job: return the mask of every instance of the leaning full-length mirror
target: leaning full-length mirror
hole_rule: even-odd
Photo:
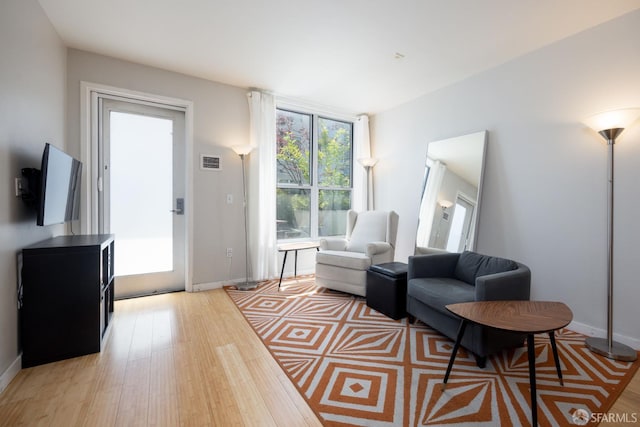
[[[429,143],[428,147],[422,196],[419,213],[419,219],[416,243],[416,253],[425,253],[445,251],[450,252],[459,252],[475,249],[482,183],[485,150],[487,142],[487,130],[475,133]]]

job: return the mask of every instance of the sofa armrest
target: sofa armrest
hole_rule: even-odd
[[[347,243],[346,239],[342,238],[321,238],[319,241],[319,246],[320,250],[332,250],[345,251]]]
[[[391,244],[387,242],[371,242],[366,245],[365,249],[365,253],[368,257],[372,257],[376,255],[385,253],[391,250],[392,248]]]
[[[454,273],[460,254],[458,253],[439,253],[435,254],[409,256],[408,269],[408,280],[415,278],[438,277],[454,277]]]
[[[506,300],[530,300],[530,284],[531,274],[529,268],[522,264],[518,263],[518,268],[514,270],[477,277],[475,285],[475,301]]]
[[[446,250],[442,249],[427,247],[422,247],[416,246],[415,250],[414,251],[414,255],[426,255],[431,254],[448,253]]]

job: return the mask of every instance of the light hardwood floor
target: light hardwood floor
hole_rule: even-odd
[[[176,293],[120,301],[116,302],[116,313],[106,348],[100,353],[22,370],[0,397],[0,426],[59,426],[178,426],[320,426],[319,421],[222,289],[197,293]],[[638,373],[610,412],[628,413],[640,412],[640,373]]]
[[[207,426],[320,426],[319,421],[223,290],[215,290],[201,293],[175,293],[120,301],[116,302],[114,320],[105,349],[100,353],[22,370],[0,397],[0,425],[86,426],[176,426],[180,425]]]

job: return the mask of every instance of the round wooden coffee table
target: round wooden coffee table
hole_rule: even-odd
[[[456,340],[448,365],[444,380],[443,388],[445,387],[450,373],[467,324],[471,322],[496,329],[526,334],[527,339],[530,385],[532,418],[532,425],[537,426],[537,409],[535,365],[534,334],[543,333],[548,333],[552,347],[555,364],[561,385],[563,385],[562,376],[554,333],[555,331],[568,325],[573,317],[571,310],[564,303],[545,301],[480,301],[464,303],[452,304],[445,306],[448,310],[460,317],[461,321]]]

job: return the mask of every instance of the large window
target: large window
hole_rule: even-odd
[[[344,235],[346,230],[346,212],[351,206],[352,182],[352,155],[353,123],[329,118],[313,114],[277,109],[276,135],[277,147],[277,239],[315,238],[321,236]]]

